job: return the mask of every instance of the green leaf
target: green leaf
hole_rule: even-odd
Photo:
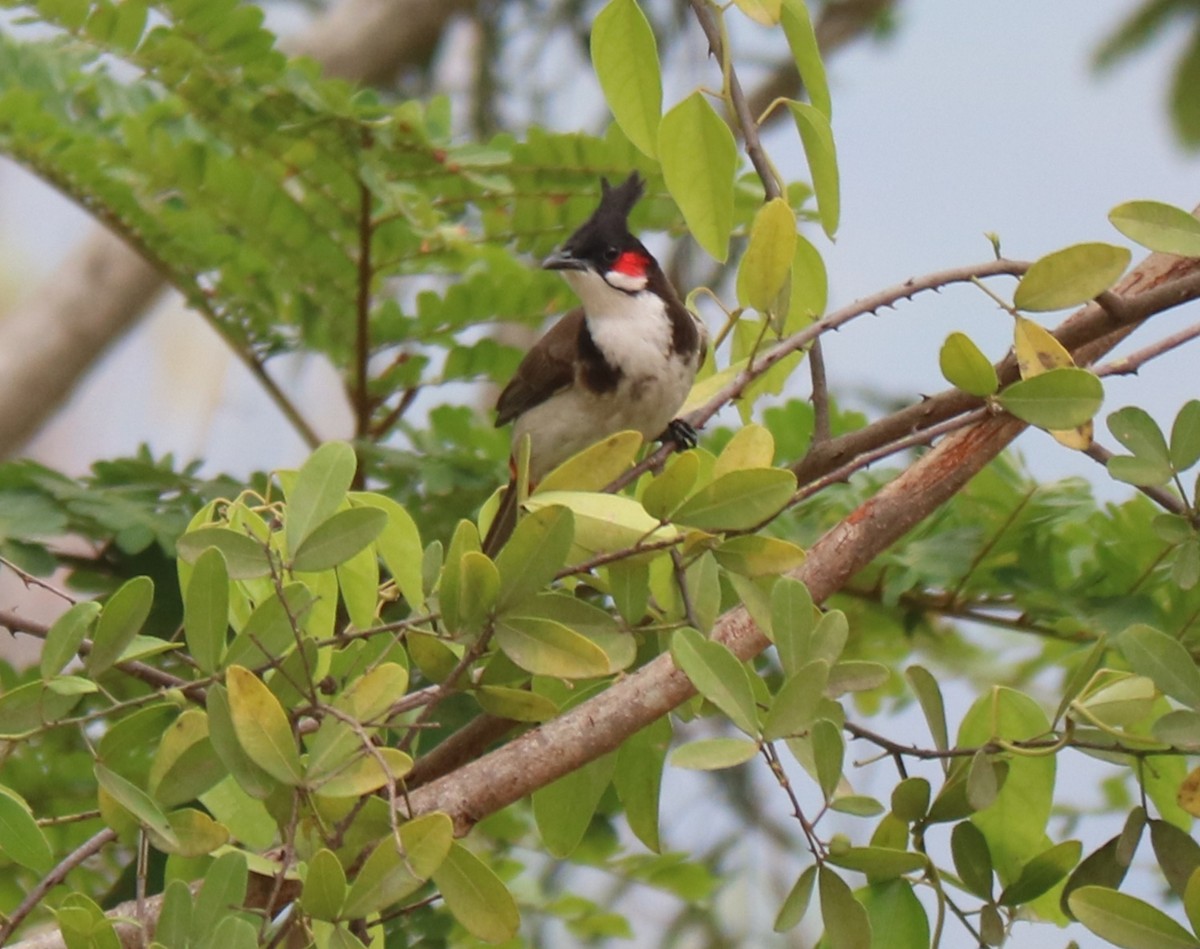
[[[360,798],[402,778],[412,769],[413,759],[407,754],[395,748],[379,748],[373,753],[368,753],[364,750],[356,757],[331,770],[328,776],[308,777],[306,783],[315,793],[328,798],[349,797]]]
[[[250,671],[234,664],[227,670],[226,681],[230,713],[235,733],[239,743],[249,758],[278,781],[290,786],[297,786],[302,783],[303,771],[295,741],[287,714],[270,690]]]
[[[1175,894],[1182,898],[1185,894],[1190,877],[1200,868],[1200,845],[1186,832],[1164,820],[1150,820],[1151,841],[1155,856],[1164,877]]]
[[[519,925],[519,911],[512,896],[496,874],[471,852],[454,842],[446,859],[432,877],[454,918],[475,938],[491,943],[503,942],[514,937]]]
[[[536,723],[547,721],[559,713],[558,705],[548,697],[523,689],[512,688],[503,686],[483,685],[474,692],[476,699],[483,710],[494,716],[521,722]]]
[[[827,688],[828,695],[832,698],[837,698],[846,693],[866,691],[878,688],[885,684],[890,677],[890,669],[883,664],[864,660],[837,661],[831,668]]]
[[[885,813],[885,808],[880,801],[870,796],[854,794],[839,794],[829,802],[829,810],[861,817],[875,817]]]
[[[23,800],[18,798],[15,791],[0,787],[0,852],[13,861],[43,876],[53,868],[55,861],[47,839]]]
[[[816,717],[824,693],[830,670],[828,662],[820,659],[808,663],[786,679],[772,701],[762,729],[763,738],[768,741],[798,735],[808,727]]]
[[[295,550],[291,565],[292,569],[299,572],[317,572],[333,568],[344,563],[375,540],[386,526],[387,516],[385,512],[373,507],[352,507],[331,515],[310,531]]]
[[[1004,408],[1022,421],[1049,430],[1070,429],[1082,424],[1094,416],[1103,399],[1103,387],[1098,377],[1086,369],[1074,368],[1058,368],[1012,384],[1001,391],[997,398]]]
[[[551,583],[555,575],[564,565],[574,537],[574,518],[569,507],[549,506],[533,511],[521,519],[496,560],[500,581],[498,610],[506,611],[535,595]]]
[[[422,569],[423,549],[418,529],[411,516],[402,506],[392,499],[372,492],[352,492],[348,495],[352,505],[373,507],[383,511],[387,516],[387,522],[376,540],[376,547],[383,561],[403,596],[414,612],[421,612],[424,607],[424,598]]]
[[[190,531],[179,538],[176,545],[178,555],[184,562],[194,564],[205,551],[213,547],[217,548],[224,557],[230,579],[235,580],[253,579],[266,576],[271,572],[270,558],[263,543],[246,534],[229,528],[212,526]]]
[[[993,863],[986,839],[980,830],[971,821],[961,821],[954,826],[951,835],[951,851],[955,869],[964,886],[973,894],[986,901],[992,900],[993,876]]]
[[[663,716],[629,737],[618,749],[616,758],[617,762],[613,777],[613,785],[623,806],[629,827],[643,844],[656,853],[661,849],[659,834],[659,805],[663,771],[672,734],[670,718]]]
[[[817,877],[817,865],[810,865],[802,872],[781,906],[773,926],[774,931],[780,933],[789,931],[801,922],[807,911]]]
[[[961,332],[953,332],[945,340],[939,354],[939,366],[944,378],[954,386],[972,395],[984,397],[994,394],[1000,385],[993,365],[971,339]]]
[[[780,15],[781,0],[734,0],[736,6],[749,18],[760,25],[770,27],[778,24]]]
[[[809,659],[809,645],[813,630],[816,624],[815,609],[811,595],[803,583],[792,578],[784,577],[775,584],[771,592],[771,630],[784,673],[788,675],[796,673]]]
[[[192,930],[189,934],[193,945],[205,945],[204,940],[217,931],[222,922],[231,917],[231,909],[242,906],[245,901],[248,882],[248,868],[245,855],[238,851],[229,851],[217,858],[209,867],[204,876],[204,881],[193,905],[192,914]],[[224,947],[214,939],[212,944]]]
[[[141,824],[158,834],[162,839],[173,845],[178,843],[166,816],[151,797],[135,785],[120,775],[97,762],[93,770],[100,788]]]
[[[845,746],[844,738],[838,725],[827,719],[820,719],[812,725],[811,736],[813,756],[818,782],[826,801],[832,800],[842,777]]]
[[[1011,756],[1005,773],[997,773],[1003,780],[993,803],[985,810],[973,815],[972,820],[985,836],[997,871],[1003,879],[1015,879],[1026,862],[1045,849],[1045,829],[1052,807],[1056,768],[1055,757]],[[958,747],[980,747],[997,738],[1013,741],[1026,740],[1044,736],[1050,725],[1041,706],[1028,696],[1010,689],[997,687],[979,697],[964,716],[957,739]],[[1005,762],[995,761],[993,766],[999,768]]]
[[[685,499],[694,486],[699,473],[700,457],[695,451],[690,451],[673,455],[668,461],[663,471],[650,482],[642,497],[642,503],[649,514],[656,519],[668,520]]]
[[[818,872],[821,912],[825,927],[825,939],[831,949],[871,949],[872,941],[871,927],[865,907],[856,900],[848,885],[835,873],[823,865]]]
[[[448,859],[453,847],[453,833],[451,821],[445,813],[435,812],[414,819],[400,827],[401,850],[392,834],[384,837],[372,851],[355,877],[344,900],[342,915],[348,919],[359,919],[387,908],[419,889]]]
[[[166,807],[173,807],[195,799],[225,777],[228,771],[216,754],[209,738],[208,717],[202,710],[188,708],[176,718],[163,734],[148,775],[148,789],[158,802]]]
[[[312,605],[313,595],[304,583],[291,583],[283,588],[283,598],[273,592],[259,604],[230,644],[223,659],[223,663],[256,666],[282,658],[296,645],[298,632],[293,623],[302,623],[306,613]]]
[[[495,607],[501,587],[501,577],[496,565],[490,558],[478,551],[467,551],[461,558],[458,593],[459,601],[459,630],[471,634],[479,634]]]
[[[1171,463],[1176,471],[1185,471],[1200,461],[1200,400],[1192,399],[1183,405],[1176,417],[1172,426],[1169,451]]]
[[[1070,873],[1079,861],[1082,851],[1082,844],[1075,840],[1067,840],[1057,844],[1037,855],[1023,867],[1017,879],[1002,891],[998,900],[999,905],[1015,907],[1031,902],[1049,890]]]
[[[207,856],[228,843],[231,835],[229,830],[206,813],[195,808],[183,808],[168,813],[167,818],[174,836],[174,842],[162,839],[153,831],[149,832],[150,842],[157,848],[167,853],[186,858],[195,858]]]
[[[345,442],[333,441],[319,446],[301,467],[287,495],[287,510],[285,528],[285,540],[287,549],[295,559],[304,542],[315,529],[338,511],[352,483],[357,464],[353,448]]]
[[[736,286],[739,305],[753,308],[763,313],[779,311],[780,296],[788,284],[795,252],[797,234],[795,215],[784,199],[776,198],[767,202],[759,209],[752,224],[748,246],[738,268]]]
[[[553,857],[564,859],[572,853],[583,839],[603,795],[611,782],[617,759],[612,753],[591,761],[532,793],[533,814],[538,831],[547,850]]]
[[[769,467],[773,465],[775,452],[774,437],[768,429],[761,425],[750,423],[739,428],[727,442],[712,466],[712,475],[715,479],[735,470]]]
[[[650,542],[668,539],[676,535],[675,529],[669,525],[660,527],[659,521],[649,515],[637,501],[628,497],[590,492],[556,491],[536,494],[529,499],[525,506],[531,512],[557,506],[567,507],[574,516],[574,539],[573,554],[585,557],[622,550],[641,542]]]
[[[742,535],[726,539],[713,553],[717,561],[725,570],[753,578],[777,576],[799,567],[807,557],[805,551],[793,543],[776,538],[759,535]]]
[[[96,618],[101,613],[101,605],[94,601],[84,601],[71,606],[55,621],[47,633],[40,660],[39,669],[44,679],[54,676],[76,657],[82,643]]]
[[[657,46],[651,26],[635,0],[611,0],[594,19],[591,35],[591,55],[593,66],[610,109],[618,125],[632,143],[649,158],[657,158],[656,144],[662,108],[662,87]]]
[[[229,609],[229,579],[224,558],[218,548],[208,548],[196,561],[184,598],[184,633],[189,652],[204,674],[211,674],[219,668],[226,645]]]
[[[1086,656],[1072,671],[1064,687],[1062,697],[1053,719],[1057,723],[1083,689],[1087,686],[1103,661],[1109,645],[1107,636],[1102,634],[1089,649]]]
[[[995,800],[1000,788],[1000,781],[992,756],[981,748],[972,757],[967,775],[966,791],[968,800],[973,810],[980,811],[990,806]]]
[[[1200,869],[1193,872],[1187,883],[1183,900],[1186,913],[1193,932],[1200,931]]]
[[[1120,860],[1119,856],[1121,837],[1117,836],[1111,839],[1095,851],[1084,858],[1070,875],[1063,889],[1060,901],[1060,909],[1071,918],[1075,918],[1070,908],[1070,898],[1074,891],[1085,886],[1102,886],[1116,890],[1125,877],[1129,864]]]
[[[1116,644],[1134,672],[1150,678],[1161,692],[1194,709],[1200,709],[1200,673],[1188,650],[1176,639],[1146,624],[1134,624],[1117,636]]]
[[[1152,416],[1143,409],[1135,406],[1128,406],[1110,414],[1107,420],[1109,430],[1119,442],[1135,456],[1162,466],[1170,473],[1170,456],[1166,438]]]
[[[318,919],[329,921],[337,919],[346,896],[347,882],[344,869],[335,854],[330,850],[322,848],[310,858],[300,898],[300,903],[305,912]]]
[[[872,933],[886,934],[887,949],[929,949],[931,937],[929,921],[925,910],[914,892],[914,886],[906,880],[895,879],[884,882],[876,882],[855,892],[856,897],[866,909]]]
[[[1142,200],[1127,202],[1117,206],[1109,214],[1109,220],[1117,230],[1132,240],[1153,251],[1187,257],[1200,257],[1200,221],[1183,209],[1157,201]]]
[[[835,144],[829,118],[825,113],[813,105],[788,100],[788,104],[798,129],[809,166],[821,224],[826,235],[832,239],[837,231],[840,217],[840,186]]]
[[[927,814],[931,797],[931,786],[928,780],[922,777],[911,777],[901,780],[893,789],[890,802],[893,815],[902,821],[910,824],[922,819]]]
[[[1019,309],[1036,312],[1058,310],[1086,303],[1114,284],[1128,265],[1131,255],[1129,249],[1102,243],[1081,243],[1049,254],[1034,262],[1021,280],[1014,296],[1014,304]]]
[[[867,847],[854,847],[830,853],[828,861],[836,866],[864,873],[873,881],[882,881],[923,870],[928,866],[928,859],[918,852],[881,847],[869,846]]]
[[[706,639],[693,629],[685,628],[677,631],[671,640],[671,654],[677,666],[685,673],[699,692],[722,711],[738,729],[754,738],[759,733],[758,718],[749,674],[744,666],[728,648],[721,643]]]
[[[942,751],[949,749],[948,732],[943,698],[936,677],[922,666],[912,665],[905,670],[905,677],[917,698],[924,714],[936,748]]]
[[[1111,943],[1124,949],[1195,949],[1200,943],[1170,917],[1139,899],[1109,888],[1100,886],[1084,886],[1074,891],[1069,898],[1069,906],[1075,917],[1092,932]]]
[[[1200,713],[1189,709],[1182,709],[1168,713],[1156,719],[1152,726],[1152,735],[1158,740],[1175,747],[1194,753],[1200,753]]]
[[[160,912],[154,934],[155,943],[168,947],[187,947],[192,928],[192,894],[186,882],[178,878],[169,882],[165,888]]]
[[[104,605],[97,622],[92,648],[85,662],[85,666],[91,676],[98,677],[116,663],[140,631],[150,613],[153,601],[154,583],[148,576],[138,576],[128,581],[109,597]]]
[[[687,743],[676,748],[670,753],[668,760],[672,766],[691,770],[719,770],[737,766],[750,760],[759,752],[759,746],[757,742],[739,738],[717,738],[699,740]]]
[[[825,70],[814,29],[805,3],[801,0],[784,0],[781,13],[781,23],[804,87],[813,106],[829,119],[832,118],[831,99]]]
[[[709,531],[751,529],[772,518],[790,501],[796,488],[795,476],[790,470],[771,468],[757,468],[732,471],[707,484],[688,499],[676,512],[674,520],[679,523]]]
[[[645,440],[638,431],[621,431],[585,448],[554,469],[539,482],[535,493],[563,490],[578,491],[600,491],[634,464]]]
[[[514,663],[531,673],[571,679],[588,678],[605,675],[609,672],[609,660],[603,650],[588,639],[556,621],[537,616],[507,615],[497,621],[495,635],[497,644]]]
[[[730,129],[709,104],[701,92],[696,91],[666,113],[659,125],[658,152],[666,187],[679,207],[693,237],[717,261],[724,262],[728,253],[728,243],[733,224],[734,196],[734,177],[737,165],[737,147]]]

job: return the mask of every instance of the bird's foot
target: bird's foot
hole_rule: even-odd
[[[663,434],[658,439],[663,442],[674,441],[677,451],[683,451],[695,448],[698,443],[698,434],[693,425],[681,418],[676,418],[670,422]]]

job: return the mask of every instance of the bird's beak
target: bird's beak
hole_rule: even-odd
[[[576,257],[570,252],[561,248],[553,253],[542,262],[542,268],[550,270],[585,270],[587,266],[586,262]]]

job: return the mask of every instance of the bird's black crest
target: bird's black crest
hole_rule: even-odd
[[[608,246],[621,241],[622,236],[628,239],[628,217],[631,211],[644,192],[644,181],[635,170],[621,185],[611,186],[606,179],[601,179],[602,192],[599,204],[593,213],[564,244],[564,248],[585,257],[602,246]]]
[[[627,221],[629,213],[644,193],[644,181],[637,171],[633,171],[623,183],[615,187],[610,186],[606,178],[601,178],[602,194],[600,204],[592,217],[596,218],[602,215],[617,217],[623,222]]]

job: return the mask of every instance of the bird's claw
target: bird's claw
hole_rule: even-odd
[[[671,441],[675,443],[677,451],[683,451],[695,448],[698,444],[698,433],[694,426],[682,418],[676,418],[671,421],[659,440],[664,442]]]

